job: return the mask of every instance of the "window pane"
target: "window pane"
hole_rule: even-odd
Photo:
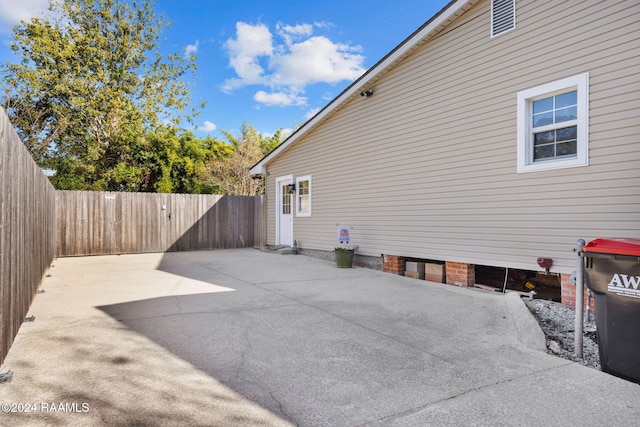
[[[541,99],[533,102],[533,113],[535,114],[543,112],[545,112],[553,110],[553,97],[549,97],[547,98]]]
[[[538,133],[534,135],[534,146],[551,143],[554,142],[554,131],[547,131],[549,132],[544,132]]]
[[[533,127],[538,127],[548,125],[553,123],[553,112],[551,111],[552,112],[548,112],[537,114],[536,113],[533,117]]]
[[[577,119],[577,91],[574,90],[569,92],[535,101],[533,101],[533,128]]]
[[[575,156],[577,153],[577,126],[570,127],[534,134],[534,161],[556,158],[560,157]]]
[[[577,126],[573,126],[573,127],[564,128],[556,130],[556,137],[557,141],[577,140]]]
[[[299,199],[299,211],[302,212],[309,212],[309,197],[307,196],[301,196]]]
[[[577,91],[575,90],[570,92],[569,92],[555,96],[555,109],[559,109],[564,107],[573,106],[577,106]]]
[[[305,195],[309,194],[309,181],[299,181],[298,186],[299,190],[298,191],[300,195]]]
[[[558,157],[565,156],[569,156],[576,155],[577,151],[577,141],[570,141],[572,142],[568,142],[558,143],[556,146],[556,156]]]
[[[549,145],[545,145],[537,147],[534,148],[534,160],[546,159],[555,157],[554,156],[554,146],[555,145],[551,144]]]
[[[556,109],[555,115],[556,115],[555,119],[555,123],[577,119],[577,108],[578,107],[574,106],[572,107],[564,108],[557,110]]]

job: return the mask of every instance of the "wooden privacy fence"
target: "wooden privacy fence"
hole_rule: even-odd
[[[0,364],[2,364],[23,321],[44,275],[55,255],[64,256],[199,250],[262,246],[263,197],[169,194],[56,191],[34,161],[15,132],[4,110],[0,106]]]
[[[56,191],[56,212],[57,222],[56,255],[62,256],[96,255],[217,249],[228,248],[255,247],[262,245],[262,217],[263,197],[140,193],[65,191]]]
[[[3,361],[29,309],[30,305],[43,277],[54,257],[55,243],[55,190],[23,145],[2,108],[0,108],[0,365]]]

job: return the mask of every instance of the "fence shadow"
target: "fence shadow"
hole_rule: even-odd
[[[157,269],[166,272],[192,279],[217,284],[214,276],[199,264],[187,263],[183,260],[167,255],[170,253],[192,251],[203,251],[199,256],[205,258],[212,255],[204,251],[227,249],[250,248],[257,247],[261,244],[262,204],[261,196],[254,197],[232,196],[223,196],[186,230],[167,248]]]
[[[198,219],[171,244],[165,251],[170,252],[219,249],[229,249],[253,247],[260,243],[261,226],[262,200],[260,196],[256,197],[236,196],[222,196]]]
[[[242,368],[243,360],[241,356],[249,344],[244,337],[252,324],[237,320],[236,310],[245,303],[246,295],[239,297],[236,291],[175,296],[170,296],[97,307],[124,328],[117,333],[131,335],[148,347],[152,347],[148,340],[166,351],[155,349],[147,352],[151,357],[164,356],[163,366],[172,367],[176,362],[170,358],[169,353],[208,376],[207,384],[212,383],[207,390],[189,389],[188,397],[195,396],[194,404],[209,400],[199,410],[213,406],[231,405],[232,411],[221,411],[217,425],[291,425],[285,421],[287,417],[269,392],[271,385],[267,383],[261,388],[238,377],[238,373]],[[166,370],[158,370],[158,364],[138,356],[141,349],[124,349],[119,352],[132,360],[123,368],[139,366],[144,379],[153,373],[161,377],[166,374]],[[188,381],[189,377],[174,379],[181,389],[183,381]],[[158,396],[158,392],[150,389],[150,397]],[[255,295],[255,302],[259,301],[261,296]]]
[[[57,223],[56,252],[58,256],[73,256],[185,251],[253,247],[261,244],[262,226],[262,197],[210,195],[68,191],[56,191],[56,211]]]

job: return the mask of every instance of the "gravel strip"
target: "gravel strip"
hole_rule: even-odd
[[[592,314],[588,320],[585,312],[583,347],[583,359],[576,358],[574,351],[575,311],[559,303],[546,300],[532,300],[524,302],[540,325],[546,337],[547,352],[562,358],[574,361],[591,368],[600,370],[599,353],[596,332],[595,318]]]

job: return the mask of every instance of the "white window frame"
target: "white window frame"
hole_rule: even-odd
[[[305,176],[301,176],[296,178],[296,216],[301,217],[307,217],[311,216],[312,192],[312,178],[310,174]],[[308,180],[309,186],[309,194],[307,195],[308,199],[308,210],[304,211],[301,210],[301,206],[300,199],[301,196],[299,192],[300,188],[300,182]]]
[[[588,166],[588,135],[589,73],[584,73],[518,92],[517,97],[517,173],[575,167]],[[576,122],[577,130],[577,150],[576,157],[551,159],[534,162],[533,155],[532,108],[533,101],[573,90],[577,90],[577,118]]]

